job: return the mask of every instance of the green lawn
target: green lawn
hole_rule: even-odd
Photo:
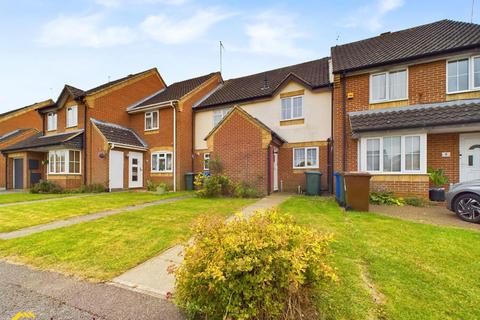
[[[127,206],[136,205],[181,195],[188,194],[184,192],[180,193],[169,193],[161,195],[148,192],[120,192],[116,193],[107,193],[84,197],[68,199],[69,198],[45,202],[25,204],[21,204],[10,206],[0,207],[0,232],[8,232],[57,220],[115,209],[121,208]]]
[[[60,198],[77,195],[78,197],[78,194],[36,194],[26,193],[21,192],[23,193],[0,193],[0,204],[7,204],[19,202],[32,201],[33,201],[56,198]]]
[[[191,223],[202,214],[228,216],[254,201],[242,199],[206,199],[192,198],[173,203],[157,205],[139,210],[123,213],[97,220],[55,230],[47,231],[20,238],[0,242],[0,257],[4,257],[41,268],[48,269],[96,280],[108,280],[158,254],[168,248],[189,238]]]
[[[480,233],[458,229],[413,223],[368,213],[343,213],[332,199],[295,197],[281,205],[281,211],[294,215],[300,223],[312,226],[322,232],[334,233],[336,241],[331,245],[335,253],[332,263],[337,269],[340,279],[338,283],[327,287],[319,294],[318,303],[319,309],[324,311],[329,319],[480,319],[480,308],[477,303],[480,292]],[[373,286],[375,294],[366,286],[367,281]],[[377,297],[378,302],[374,304],[373,295]]]

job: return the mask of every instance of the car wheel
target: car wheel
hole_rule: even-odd
[[[474,194],[468,193],[470,194],[464,194],[459,196],[455,201],[454,208],[456,213],[459,218],[467,222],[480,223],[480,196]]]

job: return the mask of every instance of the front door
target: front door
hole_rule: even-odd
[[[14,170],[13,179],[13,188],[16,189],[22,189],[24,188],[23,169],[24,163],[23,158],[18,158],[20,159],[14,159],[13,162],[13,172]]]
[[[120,151],[111,150],[109,158],[109,186],[110,190],[115,189],[124,189],[124,153]]]
[[[129,154],[129,188],[139,188],[143,187],[143,153],[131,152]]]
[[[273,157],[273,189],[274,191],[278,191],[278,148],[274,148]]]
[[[480,179],[480,133],[471,133],[467,134],[460,134],[460,182],[462,182],[476,179]]]

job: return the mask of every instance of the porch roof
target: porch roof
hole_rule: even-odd
[[[0,143],[1,143],[17,136],[32,129],[16,129],[16,130],[8,132],[3,135],[0,136]]]
[[[104,136],[108,143],[117,144],[121,146],[129,147],[140,148],[144,149],[148,147],[147,145],[134,130],[121,126],[117,124],[109,123],[101,121],[95,119],[91,119],[92,123],[96,126],[102,135]]]
[[[81,149],[83,145],[83,129],[78,131],[45,136],[40,133],[1,150],[1,152],[8,152],[26,150],[35,150],[42,149],[48,147],[55,147],[55,146],[67,148],[77,149]]]
[[[391,130],[410,129],[426,129],[436,127],[457,126],[461,125],[480,124],[480,99],[471,99],[469,100],[458,100],[442,102],[438,103],[413,105],[404,107],[398,107],[375,110],[362,111],[349,113],[352,134],[356,134],[368,132]]]

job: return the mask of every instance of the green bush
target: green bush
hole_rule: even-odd
[[[41,193],[42,194],[57,194],[64,193],[64,189],[60,186],[52,182],[46,180],[42,180],[38,183],[33,185],[30,189],[30,193],[37,194]]]
[[[370,195],[370,203],[378,205],[392,205],[403,206],[404,204],[404,199],[400,197],[396,197],[393,192],[372,192]]]
[[[214,319],[309,319],[309,312],[314,311],[311,298],[314,291],[336,279],[336,274],[326,261],[330,254],[329,246],[331,235],[321,235],[317,232],[297,225],[290,216],[282,215],[272,209],[262,213],[258,212],[248,219],[236,219],[226,223],[222,220],[204,218],[193,228],[194,240],[185,249],[184,262],[175,270],[176,278],[176,288],[174,300],[191,318]]]
[[[238,198],[257,198],[261,197],[261,196],[260,192],[256,189],[255,188],[251,188],[248,183],[244,182],[241,182],[236,186],[234,195]]]
[[[443,169],[434,169],[430,167],[429,169],[428,167],[428,172],[429,178],[433,185],[438,188],[442,187],[447,184],[449,180],[445,173]]]
[[[78,191],[76,192],[83,193],[100,193],[108,191],[104,184],[99,183],[95,183],[93,184],[85,185],[76,190]]]
[[[219,176],[213,176],[207,177],[205,176],[203,180],[203,188],[197,191],[197,195],[204,198],[211,198],[218,197],[223,194],[222,189],[222,185],[220,182]]]
[[[147,182],[146,186],[148,191],[155,192],[162,194],[169,191],[170,188],[169,187],[166,183],[157,183],[151,180],[147,180]]]
[[[424,207],[428,205],[428,201],[426,199],[419,197],[412,197],[408,198],[405,198],[405,204],[412,206],[419,207]]]

